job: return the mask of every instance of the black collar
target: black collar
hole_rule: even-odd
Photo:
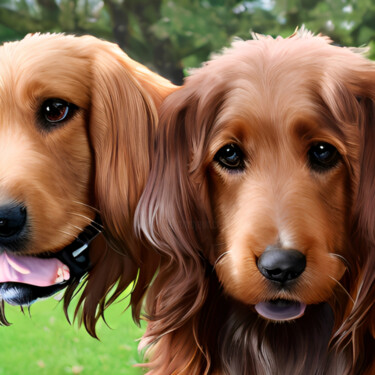
[[[90,244],[101,232],[103,228],[102,226],[100,217],[97,215],[95,219],[91,223],[91,224],[84,229],[73,242],[57,253],[54,256],[68,266],[70,270],[70,278],[76,278],[80,279],[91,267],[88,248]]]

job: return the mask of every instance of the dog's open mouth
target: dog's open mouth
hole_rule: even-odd
[[[300,317],[304,314],[306,308],[306,304],[300,302],[281,299],[276,299],[278,300],[273,300],[261,302],[255,305],[255,309],[260,316],[269,320],[278,321],[286,321],[296,319]]]
[[[15,255],[4,252],[0,254],[0,298],[6,302],[13,305],[29,305],[41,298],[46,298],[65,288],[68,284],[74,280],[80,280],[87,272],[90,268],[90,263],[88,247],[91,241],[101,232],[100,225],[97,218],[69,245],[57,253],[47,256],[40,257]]]

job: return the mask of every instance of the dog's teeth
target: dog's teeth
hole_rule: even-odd
[[[60,283],[64,281],[64,280],[68,280],[70,277],[70,273],[69,268],[65,265],[64,265],[58,269],[57,272],[57,276],[55,282],[56,283]]]

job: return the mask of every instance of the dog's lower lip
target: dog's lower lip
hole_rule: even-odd
[[[293,320],[301,317],[304,313],[307,305],[301,302],[281,299],[265,301],[259,303],[255,305],[255,309],[260,316],[269,320],[278,321],[284,321]]]

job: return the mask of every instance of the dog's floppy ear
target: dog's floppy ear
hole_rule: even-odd
[[[157,276],[148,292],[146,308],[146,312],[152,317],[140,348],[158,340],[166,332],[175,332],[162,342],[163,347],[168,346],[167,352],[177,360],[170,363],[155,348],[153,365],[160,368],[167,374],[184,368],[193,374],[193,359],[198,354],[188,352],[197,345],[186,343],[180,331],[190,327],[192,341],[197,340],[199,320],[198,313],[207,296],[212,268],[207,262],[213,243],[211,236],[213,232],[212,210],[206,176],[207,164],[206,155],[207,139],[215,119],[221,100],[222,92],[206,94],[204,98],[195,89],[198,85],[188,85],[169,96],[163,104],[157,138],[155,159],[149,179],[137,210],[136,223],[151,247],[160,253],[163,260]],[[187,358],[187,363],[176,363],[182,357]]]
[[[363,113],[364,120],[361,127],[361,144],[360,175],[356,208],[356,216],[357,224],[355,233],[358,237],[358,243],[361,244],[364,263],[360,268],[359,288],[354,309],[355,316],[362,318],[364,327],[368,327],[375,340],[375,151],[375,73],[371,72],[365,76],[366,80],[361,86],[366,89],[367,97],[360,98],[360,103]]]
[[[356,329],[364,331],[359,337],[364,337],[367,330],[375,339],[375,322],[374,318],[375,304],[375,152],[375,70],[370,70],[366,72],[358,72],[358,78],[361,82],[358,86],[359,93],[357,95],[361,111],[362,119],[360,123],[360,157],[359,164],[360,168],[358,188],[354,203],[353,228],[354,250],[357,255],[357,261],[355,265],[358,269],[356,281],[354,288],[354,305],[348,318],[348,322],[351,322],[349,332],[353,331],[354,335],[358,337],[353,330]],[[370,344],[357,342],[353,341],[356,348],[355,353],[366,353],[366,347]],[[369,346],[373,347],[374,341]]]
[[[370,316],[370,331],[374,339],[375,339],[375,306],[373,306],[372,309]]]
[[[353,197],[349,227],[351,231],[352,245],[350,253],[345,255],[348,261],[347,286],[352,296],[352,301],[348,303],[346,318],[335,334],[335,342],[340,350],[350,345],[353,353],[353,363],[364,362],[371,357],[369,347],[373,348],[374,342],[370,335],[375,339],[375,321],[374,317],[375,305],[375,152],[375,66],[358,56],[349,67],[350,74],[343,79],[342,90],[337,91],[335,97],[336,104],[332,104],[334,114],[337,119],[341,119],[346,112],[347,122],[345,132],[351,132],[355,129],[356,138],[348,135],[349,145],[354,144],[357,149],[357,157],[352,168],[354,177],[353,192]]]
[[[98,210],[103,224],[105,241],[98,239],[92,246],[90,254],[93,266],[87,278],[86,283],[76,310],[76,316],[82,305],[82,314],[80,320],[84,322],[89,333],[95,336],[95,324],[106,308],[134,281],[131,297],[131,304],[133,308],[133,317],[138,320],[143,295],[156,270],[158,263],[157,259],[148,259],[149,255],[156,255],[146,252],[135,236],[133,221],[135,209],[148,177],[150,168],[150,153],[153,147],[154,135],[158,120],[158,108],[165,97],[176,88],[171,83],[130,58],[116,45],[87,36],[82,38],[85,48],[90,49],[91,82],[90,83],[91,97],[88,130],[93,152],[94,160],[93,180],[94,204]]]
[[[147,179],[150,167],[150,152],[153,145],[155,129],[158,121],[157,105],[159,106],[164,96],[171,91],[173,87],[170,83],[129,58],[115,45],[101,41],[93,54],[91,91],[92,91],[90,122],[90,135],[95,157],[95,198],[105,228],[111,243],[118,251],[122,252],[124,241],[130,241],[130,245],[133,237],[133,217],[135,209]],[[139,254],[129,246],[127,251],[136,263],[140,261]]]

